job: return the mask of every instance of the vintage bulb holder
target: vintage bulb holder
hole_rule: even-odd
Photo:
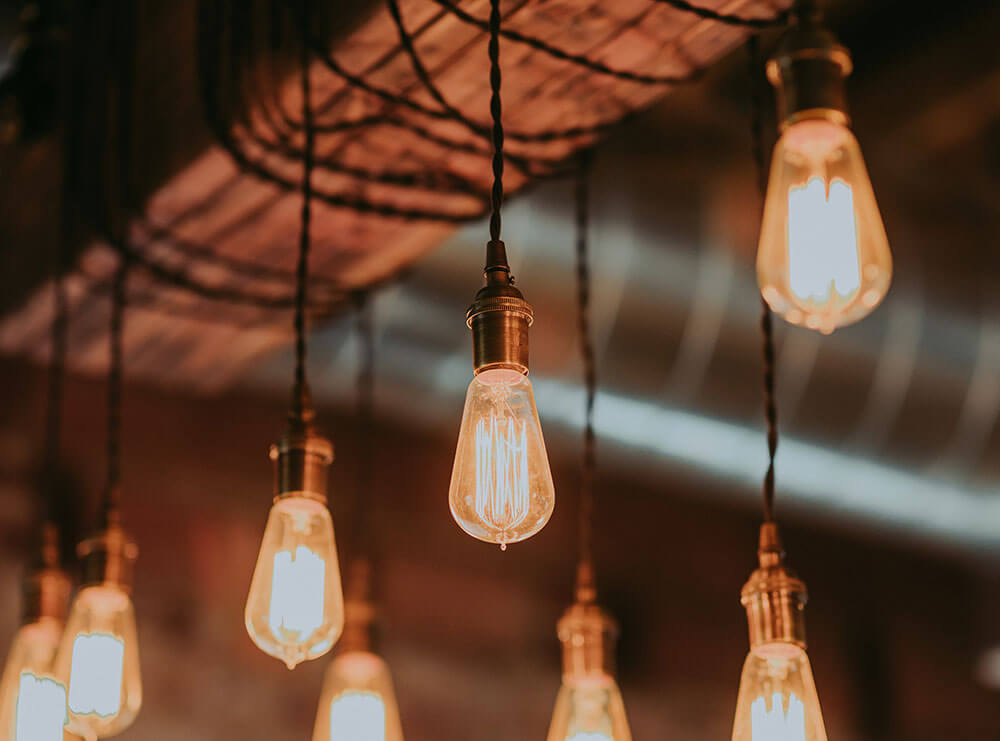
[[[473,334],[474,370],[476,374],[489,369],[508,369],[527,374],[529,349],[528,330],[533,321],[533,310],[516,287],[507,260],[505,246],[502,241],[494,240],[487,243],[487,257],[484,272],[486,284],[477,294],[466,315],[466,322]]]
[[[33,623],[45,618],[50,618],[64,622],[68,613],[69,602],[72,586],[70,578],[60,566],[60,558],[58,540],[58,532],[54,524],[46,523],[42,530],[42,540],[36,563],[26,572],[23,583],[23,624]]]
[[[314,414],[310,408],[300,414],[291,416],[289,425],[277,444],[270,448],[270,459],[275,462],[275,500],[292,496],[302,496],[325,504],[327,500],[328,471],[334,457],[332,442],[317,432],[313,424]]]
[[[578,600],[568,608],[557,624],[557,633],[563,649],[563,675],[567,678],[577,678],[589,676],[614,676],[614,646],[618,636],[618,626],[615,620],[599,606],[591,601],[586,602]]]
[[[758,555],[760,567],[753,572],[741,591],[741,602],[747,612],[751,647],[773,642],[786,642],[806,648],[804,613],[807,596],[806,586],[784,562],[785,555],[776,523],[766,522],[761,526]]]
[[[822,25],[818,13],[813,12],[800,15],[797,22],[781,39],[774,55],[767,63],[767,77],[777,91],[778,118],[781,131],[802,119],[821,118],[846,126],[850,124],[844,79],[851,73],[853,66],[849,51],[839,43],[834,34]]]
[[[107,523],[104,529],[80,543],[77,550],[77,554],[81,561],[82,576],[81,587],[94,586],[104,584],[115,585],[127,593],[131,593],[135,562],[138,556],[138,545],[121,526],[119,513],[116,508],[107,513]]]
[[[338,648],[341,653],[352,652],[371,652],[375,649],[374,630],[378,615],[371,594],[371,566],[367,558],[357,558],[352,563],[349,571],[345,605],[345,623],[343,632],[338,642]]]

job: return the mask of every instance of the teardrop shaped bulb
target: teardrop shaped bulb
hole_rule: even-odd
[[[352,741],[404,741],[391,677],[388,666],[382,658],[368,651],[350,651],[338,655],[331,663],[326,672],[312,738],[315,741],[338,741],[343,738]]]
[[[66,686],[53,674],[55,656],[63,631],[62,621],[49,617],[43,617],[36,621],[22,626],[18,631],[10,649],[0,683],[0,738],[16,741],[63,741],[66,719]]]
[[[555,493],[531,384],[526,375],[510,369],[487,369],[475,375],[468,389],[449,491],[449,501],[452,514],[462,529],[475,538],[503,546],[523,540],[535,534],[546,524],[554,508]]]
[[[313,498],[293,495],[279,498],[270,510],[245,610],[246,627],[254,643],[266,653],[283,661],[292,670],[299,662],[320,657],[332,648],[343,629],[344,609],[339,566],[331,516],[326,506]]]
[[[826,741],[826,734],[809,660],[804,649],[795,644],[783,642],[771,642],[757,645],[752,648],[744,664],[739,691],[732,741]]]
[[[558,695],[547,741],[632,741],[621,694],[613,678],[605,674],[574,678],[565,676]]]
[[[56,659],[55,674],[67,683],[68,729],[79,736],[103,738],[117,734],[129,727],[137,716],[142,703],[142,687],[135,615],[132,602],[126,590],[114,583],[104,583],[83,588],[73,603]]]
[[[757,275],[762,294],[772,309],[790,322],[826,333],[866,317],[882,300],[888,291],[892,272],[892,260],[886,234],[858,142],[847,126],[821,118],[808,118],[787,126],[775,146],[765,203],[757,261]]]

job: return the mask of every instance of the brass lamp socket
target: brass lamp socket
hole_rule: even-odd
[[[776,523],[765,523],[761,526],[759,550],[759,568],[753,572],[741,591],[741,602],[747,612],[751,647],[770,642],[782,642],[796,644],[805,649],[806,644],[805,635],[804,609],[807,599],[806,585],[784,563],[785,556]]]
[[[270,450],[270,459],[276,462],[275,499],[293,496],[303,496],[324,503],[327,499],[328,469],[333,460],[333,447],[330,441],[317,433],[309,421],[293,420],[277,444],[273,445]]]
[[[38,549],[35,562],[27,572],[23,582],[23,623],[27,624],[45,618],[52,618],[62,622],[66,619],[72,585],[68,575],[60,566],[60,558],[57,527],[52,523],[47,521],[42,527],[40,548]]]
[[[473,334],[474,369],[476,374],[488,369],[511,369],[527,375],[529,349],[528,330],[533,321],[533,311],[514,284],[507,261],[504,243],[500,241],[490,241],[487,246],[487,259],[484,271],[486,284],[477,294],[466,315],[466,322]]]
[[[804,119],[820,118],[844,125],[849,125],[845,80],[853,68],[850,52],[839,43],[831,32],[812,20],[803,19],[783,37],[774,56],[767,62],[767,76],[777,93],[778,120],[782,131],[789,126]]]
[[[345,623],[343,632],[338,644],[342,652],[360,651],[367,652],[372,651],[374,642],[374,628],[377,617],[377,611],[371,597],[371,566],[367,558],[359,557],[351,563],[348,574],[345,607]]]
[[[80,543],[77,550],[82,566],[82,587],[93,586],[104,584],[115,585],[127,592],[131,592],[135,562],[138,556],[138,546],[117,522],[117,517],[113,517],[106,529]]]
[[[615,671],[614,662],[614,648],[618,633],[618,627],[614,619],[594,603],[575,602],[564,614],[557,624],[557,633],[563,649],[563,676],[574,677],[602,675],[613,676]]]

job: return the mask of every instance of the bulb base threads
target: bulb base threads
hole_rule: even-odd
[[[109,584],[116,585],[126,592],[131,592],[135,562],[138,556],[138,546],[120,525],[117,510],[112,510],[109,525],[102,531],[80,543],[77,550],[81,562],[82,572],[81,587]]]
[[[805,17],[783,37],[774,56],[767,63],[767,76],[777,93],[777,108],[781,131],[800,120],[811,118],[823,118],[845,126],[850,124],[844,79],[851,73],[853,66],[849,51],[839,43],[834,35],[820,24],[816,17]]]
[[[504,242],[497,240],[488,242],[486,264],[484,270],[486,284],[477,294],[466,315],[466,322],[473,334],[474,372],[478,373],[491,369],[512,369],[524,374],[528,374],[529,338],[528,330],[533,321],[533,310],[516,287],[508,265]]]
[[[289,426],[277,444],[270,447],[270,459],[275,462],[275,499],[293,496],[303,496],[326,504],[329,467],[333,460],[333,445],[328,439],[317,433],[311,422],[312,416],[311,411],[306,415],[291,418]]]
[[[46,618],[53,618],[63,622],[68,614],[69,601],[72,585],[68,575],[61,567],[57,527],[51,522],[45,522],[41,531],[41,540],[34,564],[26,572],[23,582],[22,623],[27,624]]]
[[[356,652],[371,652],[374,647],[374,630],[377,617],[377,611],[372,599],[371,564],[367,558],[359,557],[354,560],[350,567],[346,592],[344,629],[338,642],[339,653]]]
[[[761,525],[759,547],[759,568],[753,572],[741,591],[741,602],[747,612],[751,648],[769,642],[781,642],[790,643],[806,648],[804,609],[807,599],[806,586],[784,562],[785,555],[776,523],[768,522]]]
[[[563,615],[557,625],[557,633],[563,649],[563,677],[576,677],[600,675],[614,676],[614,648],[618,633],[618,626],[614,619],[597,605],[593,603],[575,602]]]

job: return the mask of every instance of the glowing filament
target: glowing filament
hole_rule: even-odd
[[[16,709],[16,720],[14,741],[63,741],[63,727],[66,721],[66,690],[62,684],[50,678],[38,677],[30,672],[22,672],[20,676]]]
[[[751,733],[752,741],[806,741],[804,705],[794,693],[789,695],[787,713],[784,708],[783,696],[779,693],[774,693],[771,699],[771,709],[767,709],[765,698],[759,697],[751,704]]]
[[[81,634],[76,636],[73,644],[68,703],[71,711],[78,715],[95,714],[102,717],[115,716],[120,710],[123,674],[124,642],[115,636],[101,633]]]
[[[384,702],[380,695],[368,692],[344,692],[330,705],[330,741],[386,741],[386,723]]]
[[[323,623],[324,601],[325,561],[306,546],[298,545],[293,553],[288,550],[279,551],[274,555],[272,584],[269,614],[269,623],[274,636],[281,636],[283,630],[297,632],[299,641],[307,640]]]
[[[489,420],[482,418],[477,421],[475,432],[476,470],[476,483],[475,504],[477,516],[496,530],[506,531],[518,526],[528,515],[530,505],[528,467],[527,424],[491,411]]]
[[[830,183],[828,194],[825,180],[814,176],[803,186],[790,188],[788,196],[788,239],[789,283],[792,291],[800,300],[826,303],[835,293],[842,297],[849,297],[859,289],[861,280],[859,251],[852,188],[839,178]]]

